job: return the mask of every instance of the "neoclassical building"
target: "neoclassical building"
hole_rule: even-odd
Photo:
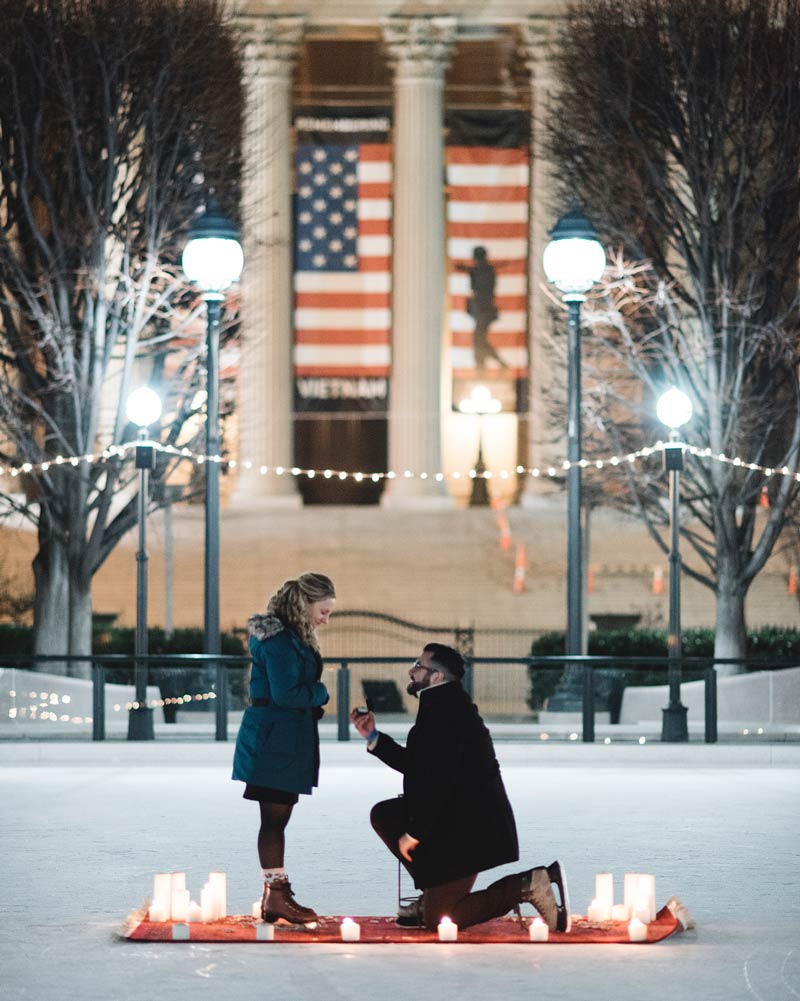
[[[554,320],[542,287],[541,254],[554,218],[537,130],[551,84],[546,57],[563,4],[550,2],[415,4],[377,2],[253,3],[238,3],[235,15],[245,40],[247,104],[243,223],[246,266],[242,281],[242,337],[238,416],[238,477],[231,503],[367,503],[402,508],[448,506],[466,500],[481,435],[486,466],[507,474],[493,483],[493,492],[509,501],[536,487],[513,470],[540,464],[545,437],[541,388],[547,374],[541,334]],[[476,385],[486,386],[499,413],[484,418],[460,411]],[[473,267],[483,250],[495,301]],[[335,475],[294,476],[273,472],[292,466]],[[365,473],[361,482],[336,476],[341,471]]]

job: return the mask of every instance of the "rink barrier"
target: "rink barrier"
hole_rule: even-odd
[[[560,671],[567,667],[577,668],[571,673],[575,686],[575,713],[580,712],[582,724],[580,737],[588,744],[595,740],[594,671],[612,668],[629,671],[662,668],[666,678],[669,657],[572,656],[543,656],[538,657],[472,657],[467,660],[464,687],[473,696],[476,676],[483,682],[487,677],[483,672],[514,666],[526,670],[531,668]],[[120,654],[105,654],[88,657],[57,655],[0,655],[0,667],[38,669],[46,672],[51,663],[59,674],[73,666],[72,676],[90,674],[92,687],[92,741],[103,741],[106,737],[107,705],[105,686],[110,672],[134,668],[134,657]],[[398,679],[405,686],[405,671],[397,670],[413,663],[415,655],[404,657],[364,657],[330,658],[325,662],[325,674],[336,673],[336,678],[325,678],[332,696],[328,711],[336,715],[338,741],[348,741],[352,738],[349,717],[353,669],[384,668],[384,685],[390,685],[407,704],[400,705],[399,712],[410,713],[413,703],[397,685]],[[142,658],[148,671],[153,668],[180,668],[185,671],[213,673],[212,691],[187,697],[214,701],[216,741],[227,740],[230,681],[233,672],[247,671],[251,662],[249,656],[222,656],[218,654],[152,654]],[[769,668],[788,666],[773,658],[717,658],[683,657],[682,669],[701,671],[704,694],[704,743],[716,743],[718,739],[717,666],[721,664]],[[518,717],[534,717],[524,702],[515,710]],[[482,695],[478,700],[484,715],[492,715]],[[162,707],[165,702],[184,702],[183,698],[154,702]],[[244,690],[246,678],[242,678],[240,689]],[[382,673],[373,669],[373,675]]]

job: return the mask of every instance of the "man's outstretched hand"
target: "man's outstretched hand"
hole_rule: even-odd
[[[375,717],[373,712],[369,711],[360,713],[355,707],[350,713],[350,719],[361,736],[366,739],[375,728]]]

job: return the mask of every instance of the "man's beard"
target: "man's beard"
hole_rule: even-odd
[[[418,699],[418,693],[428,687],[430,682],[427,674],[423,682],[418,682],[411,680],[407,686],[406,690],[408,694]]]

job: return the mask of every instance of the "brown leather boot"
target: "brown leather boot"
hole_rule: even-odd
[[[301,906],[296,901],[288,878],[269,883],[265,883],[261,904],[262,919],[268,923],[282,922],[298,925],[305,925],[318,921],[318,916],[313,909]]]

